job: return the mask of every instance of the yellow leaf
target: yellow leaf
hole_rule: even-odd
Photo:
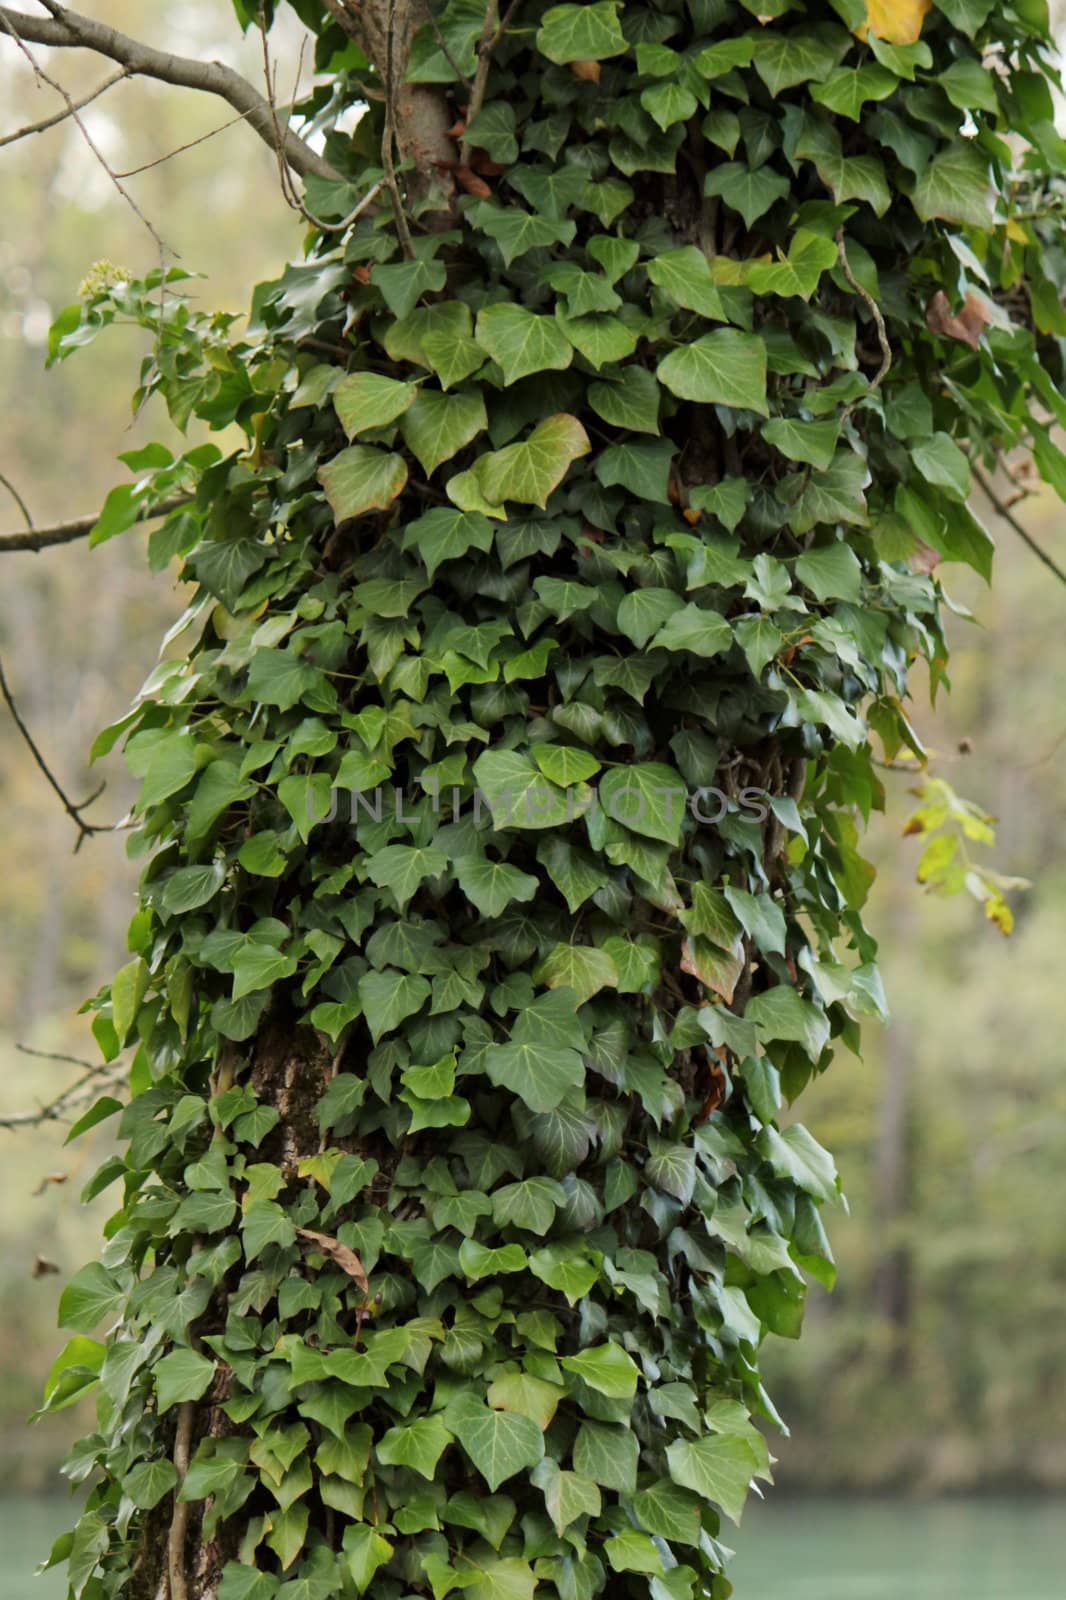
[[[872,30],[876,37],[888,43],[903,46],[914,44],[920,39],[924,19],[930,8],[931,0],[867,0],[866,21],[855,31],[859,37],[865,38],[868,30]]]

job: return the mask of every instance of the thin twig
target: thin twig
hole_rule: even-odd
[[[0,5],[0,17],[7,32],[24,41],[59,48],[85,48],[125,66],[131,74],[214,95],[225,100],[270,147],[274,148],[274,132],[268,104],[248,80],[224,63],[200,61],[159,50],[91,18],[86,17],[48,0],[49,17],[31,16]],[[329,162],[289,129],[284,140],[285,161],[300,176],[311,174],[334,180],[340,176]]]
[[[358,42],[362,40],[362,34],[358,19],[347,7],[342,0],[324,0],[325,7],[330,14],[346,34]]]
[[[1022,540],[1030,550],[1055,576],[1061,583],[1066,584],[1066,572],[1049,556],[1015,516],[994,489],[991,483],[978,466],[971,460],[971,470],[974,478],[996,512]]]
[[[72,113],[70,109],[66,107],[49,117],[23,127],[0,137],[0,148],[47,130],[68,119]],[[130,75],[128,68],[123,67],[79,101],[74,102],[74,109],[79,111],[94,101],[110,88]]]
[[[86,823],[79,814],[97,799],[105,787],[103,783],[83,802],[76,804],[71,801],[49,767],[20,713],[7,682],[2,660],[0,658],[0,693],[6,703],[19,732],[38,766],[78,829],[74,852],[78,851],[85,838],[95,833],[111,831],[109,826]],[[20,498],[16,494],[29,530],[26,537],[33,538],[40,536],[33,529],[32,518]]]
[[[51,770],[22,717],[9,687],[1,659],[0,662],[0,693],[8,708],[22,738],[29,749],[38,767],[55,793],[78,830],[78,835],[73,851],[77,853],[85,839],[96,833],[113,832],[113,825],[101,825],[86,822],[80,814],[99,797],[105,787],[103,783],[81,803],[72,802]]]
[[[892,365],[892,352],[883,315],[877,303],[855,277],[848,261],[843,229],[836,234],[838,257],[843,274],[851,287],[867,306],[874,321],[881,353],[881,364],[867,391],[859,398],[864,399],[875,393],[887,377]],[[856,400],[843,409],[842,420],[846,418],[860,401]]]
[[[311,212],[295,189],[284,160],[282,131],[277,115],[275,75],[272,69],[266,26],[261,16],[259,24],[262,46],[266,91],[275,130],[275,149],[278,161],[279,181],[283,198],[290,207],[300,213],[306,221],[323,233],[343,232],[370,205],[383,186],[383,179],[374,184],[346,216],[336,223],[327,222]],[[300,65],[298,65],[297,86],[299,82]],[[294,87],[293,100],[295,104],[296,91]],[[300,61],[302,65],[302,46]]]
[[[85,1075],[50,1102],[33,1111],[12,1112],[0,1116],[0,1129],[11,1131],[22,1127],[39,1126],[47,1122],[60,1121],[69,1113],[79,1109],[98,1096],[101,1089],[119,1086],[126,1078],[126,1067],[102,1067],[89,1067]]]
[[[165,269],[166,254],[178,254],[169,247],[121,181],[93,138],[81,116],[77,106],[65,88],[42,68],[20,34],[12,13],[0,8],[0,21],[30,65],[37,81],[45,83],[61,96],[66,105],[68,114],[74,121],[88,147],[116,189],[152,237],[159,251],[161,269]],[[55,17],[62,8],[49,5],[47,0],[42,0]],[[165,270],[161,270],[161,277],[165,279]]]
[[[33,519],[25,501],[12,481],[4,474],[0,472],[0,483],[8,492],[14,500],[26,523],[29,530],[33,532],[34,526]]]
[[[385,98],[385,123],[381,148],[381,157],[384,180],[392,202],[393,218],[404,256],[409,260],[415,259],[410,232],[396,176],[393,151],[398,142],[395,111],[394,90],[395,85],[393,59],[394,29],[396,0],[389,0],[384,80]]]
[[[15,1048],[17,1052],[34,1058],[76,1066],[88,1073],[97,1073],[105,1069],[83,1059],[66,1054],[41,1050],[21,1042],[15,1042]]]
[[[195,1410],[193,1402],[185,1401],[179,1406],[172,1457],[177,1476],[174,1492],[172,1517],[168,1538],[167,1558],[170,1600],[187,1600],[187,1589],[185,1573],[185,1551],[188,1505],[180,1499],[181,1488],[188,1470]]]
[[[204,134],[179,146],[160,157],[131,169],[116,173],[117,178],[125,178],[135,176],[159,166],[195,147],[216,137],[220,133],[247,119],[248,113],[246,112],[231,118]]]
[[[35,552],[76,541],[89,535],[99,520],[101,514],[98,512],[35,529],[31,521],[27,532],[0,535],[0,554],[29,551]],[[145,522],[165,516],[192,503],[192,496],[178,494],[145,509],[138,521]]]
[[[475,121],[481,110],[486,93],[494,42],[500,30],[498,0],[489,0],[477,52],[477,63],[474,81],[467,110],[466,129]],[[471,152],[471,143],[465,132],[459,154],[460,165],[468,166]]]
[[[431,2],[426,8],[429,18],[431,27],[438,45],[448,64],[469,94],[472,89],[471,81],[464,73],[452,54]]]

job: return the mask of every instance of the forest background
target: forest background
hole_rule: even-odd
[[[1066,1264],[1062,1243],[1066,1172],[1066,593],[985,506],[977,506],[999,542],[993,591],[959,568],[946,581],[962,615],[954,623],[952,702],[914,707],[938,774],[999,818],[994,865],[1033,883],[1015,902],[1016,930],[1006,941],[967,898],[935,902],[913,881],[919,848],[903,836],[915,773],[886,773],[889,801],[870,838],[879,874],[869,922],[880,941],[893,1022],[867,1031],[862,1061],[844,1056],[805,1099],[806,1124],[837,1155],[851,1209],[827,1217],[841,1272],[837,1291],[812,1297],[802,1343],[775,1342],[766,1373],[793,1435],[777,1448],[782,1489],[950,1491],[1066,1486],[1066,1384],[1062,1383]],[[122,962],[136,876],[121,833],[96,835],[74,856],[75,832],[4,713],[0,728],[0,1473],[8,1489],[54,1490],[56,1466],[85,1423],[75,1408],[29,1431],[25,1424],[55,1353],[57,1284],[94,1250],[107,1199],[79,1208],[80,1185],[107,1152],[104,1131],[65,1151],[62,1123],[4,1129],[4,1118],[52,1101],[75,1070],[19,1047],[92,1058],[90,1031],[76,1006]],[[141,273],[154,263],[151,242],[69,122],[5,152],[0,239],[0,471],[21,491],[38,523],[96,509],[124,471],[113,457],[167,431],[161,412],[132,420],[128,404],[145,336],[115,333],[78,362],[45,370],[48,328],[94,262],[106,258]],[[6,558],[0,590],[0,655],[21,711],[69,792],[79,796],[108,779],[92,818],[119,819],[129,795],[119,756],[88,769],[92,734],[121,713],[155,662],[159,639],[184,605],[174,575],[148,572],[145,534],[134,531],[91,552],[83,544]],[[189,268],[201,272],[200,305],[245,311],[251,285],[301,254],[302,223],[284,204],[269,153],[233,126],[128,180],[137,201]],[[218,127],[218,105],[136,82],[120,84],[82,114],[94,139],[119,172],[153,163]],[[219,0],[185,0],[157,23],[165,47],[259,71],[254,40],[242,44]],[[1,135],[60,108],[11,51],[0,60]],[[1029,530],[1066,565],[1066,511],[1056,499],[1035,495],[1018,510]],[[109,0],[93,13],[122,29],[139,14],[133,0]],[[100,68],[65,60],[64,83],[88,93]],[[0,530],[19,526],[18,510],[0,487]]]

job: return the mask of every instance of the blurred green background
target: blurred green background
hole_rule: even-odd
[[[969,900],[933,901],[913,882],[918,846],[901,837],[914,777],[888,773],[889,813],[874,820],[869,845],[880,872],[869,921],[880,938],[893,1024],[868,1031],[863,1061],[844,1055],[805,1098],[800,1115],[838,1157],[851,1209],[827,1218],[840,1263],[840,1286],[831,1297],[814,1287],[801,1343],[777,1342],[765,1360],[772,1392],[793,1433],[776,1445],[778,1491],[747,1517],[735,1580],[750,1600],[859,1600],[883,1597],[1051,1600],[1060,1590],[1066,1539],[1059,1514],[1066,1481],[1066,1074],[1066,836],[1066,591],[992,518],[1000,546],[994,592],[956,568],[943,574],[951,598],[976,619],[954,621],[953,699],[932,713],[919,685],[915,721],[935,753],[935,770],[1000,819],[995,866],[1033,881],[1015,903],[1017,930],[1006,942]],[[128,402],[145,342],[137,330],[115,330],[72,363],[44,372],[46,329],[96,259],[145,271],[157,261],[154,244],[69,123],[1,152],[5,202],[0,225],[0,464],[40,522],[92,510],[124,472],[114,455],[169,431],[161,411],[133,420]],[[76,1069],[20,1052],[17,1045],[93,1058],[94,1046],[76,1007],[122,961],[136,875],[118,834],[97,836],[73,856],[74,832],[1,714],[0,1117],[52,1100]],[[81,1210],[77,1192],[107,1146],[103,1132],[64,1150],[64,1127],[0,1128],[0,1484],[0,1600],[59,1592],[27,1575],[63,1518],[56,1467],[87,1417],[76,1410],[26,1429],[60,1338],[54,1326],[58,1284],[94,1252],[107,1197]],[[90,773],[85,760],[94,731],[123,711],[154,663],[160,637],[184,604],[176,581],[147,574],[143,534],[131,533],[90,553],[83,545],[5,557],[0,588],[0,655],[21,708],[70,793],[80,798],[104,775],[109,786],[91,816],[119,819],[128,793],[117,758]],[[185,266],[202,272],[201,304],[241,310],[253,283],[301,252],[302,226],[282,202],[269,152],[245,129],[235,126],[128,181],[132,194]],[[119,171],[153,162],[227,120],[220,103],[134,82],[121,84],[82,113],[94,139]],[[239,41],[226,0],[191,0],[148,17],[132,0],[97,0],[93,14],[190,55],[221,56],[257,75],[257,45]],[[0,134],[59,108],[13,51],[0,45]],[[1031,530],[1066,563],[1063,507],[1037,498],[1020,509]],[[55,64],[71,92],[85,92],[107,73],[73,55]],[[0,532],[19,527],[18,510],[0,485]],[[851,1503],[855,1495],[902,1497],[894,1507]]]

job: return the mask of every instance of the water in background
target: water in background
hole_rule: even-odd
[[[1061,1501],[958,1500],[928,1503],[810,1500],[777,1501],[748,1507],[737,1543],[738,1555],[729,1570],[739,1600],[1062,1600],[1066,1587],[1066,1513]]]
[[[1066,1565],[1066,1513],[1058,1502],[951,1501],[927,1505],[893,1502],[777,1501],[746,1512],[736,1561],[730,1566],[738,1600],[1063,1600]],[[65,1590],[61,1570],[34,1577],[32,1571],[57,1534],[73,1521],[66,1503],[15,1499],[0,1501],[0,1600],[62,1600]]]

